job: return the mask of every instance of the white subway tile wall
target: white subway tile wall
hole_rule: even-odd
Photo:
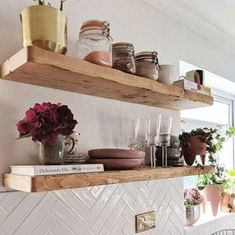
[[[156,228],[140,233],[144,235],[151,235],[155,234],[164,235],[184,235],[183,214],[183,189],[182,178],[176,178],[174,179],[169,179],[148,181],[122,184],[92,187],[80,189],[56,191],[45,193],[26,193],[20,192],[0,193],[0,234],[3,235],[92,235],[135,235],[135,215],[141,213],[156,210]]]

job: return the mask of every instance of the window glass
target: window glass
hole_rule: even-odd
[[[215,123],[228,125],[230,122],[230,105],[228,104],[216,101],[215,101],[213,105],[213,106],[206,107],[188,110],[182,111],[181,113],[181,117],[186,118],[204,121],[207,122],[211,122]]]

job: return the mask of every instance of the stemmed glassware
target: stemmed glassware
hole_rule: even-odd
[[[149,146],[150,152],[150,161],[151,167],[156,167],[156,149],[159,145],[162,149],[162,166],[167,168],[167,148],[170,144],[170,137],[172,125],[172,117],[155,113],[152,113],[148,117],[138,118],[128,120],[128,147],[132,150],[138,150],[145,151],[147,146]]]
[[[155,114],[150,114],[149,118],[148,119],[148,127],[147,131],[148,137],[148,146],[150,146],[150,161],[151,167],[156,167],[156,155],[155,157],[156,151],[156,146],[158,145],[159,141],[159,137],[161,122],[161,114],[157,114],[153,113]]]
[[[161,121],[160,132],[160,136],[159,143],[162,149],[162,167],[167,167],[167,146],[171,145],[170,144],[170,137],[172,125],[172,116],[168,116],[164,115],[163,117],[162,115]]]

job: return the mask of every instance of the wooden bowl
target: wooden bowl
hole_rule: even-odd
[[[116,149],[94,149],[88,151],[88,156],[89,154],[90,159],[127,159],[144,159],[145,157],[145,152],[136,150],[117,149]]]
[[[89,159],[88,163],[97,164],[104,164],[104,169],[107,170],[129,170],[133,169],[140,168],[144,162],[144,158],[130,159],[110,159],[104,158],[106,159]]]

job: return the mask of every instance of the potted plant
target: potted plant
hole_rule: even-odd
[[[25,117],[17,123],[17,128],[19,132],[20,136],[19,138],[28,137],[32,137],[32,141],[39,142],[39,159],[42,164],[63,164],[64,160],[65,139],[64,137],[69,135],[73,133],[73,130],[77,123],[70,109],[65,105],[57,104],[53,104],[49,103],[36,104],[25,113]]]
[[[65,0],[60,0],[60,9],[53,8],[50,4],[46,5],[44,0],[37,0],[38,5],[29,6],[24,9],[21,14],[21,18],[23,30],[23,43],[24,47],[29,46],[34,46],[38,47],[54,52],[65,54],[67,50],[67,19],[63,13],[63,3]]]
[[[198,128],[189,132],[183,132],[179,137],[181,144],[183,155],[185,160],[188,165],[192,165],[194,162],[197,155],[201,155],[201,159],[203,166],[205,163],[205,158],[207,153],[208,153],[208,157],[211,164],[214,165],[215,163],[215,158],[214,156],[217,151],[222,148],[222,144],[225,140],[225,138],[220,135],[218,131],[218,129],[206,128]]]
[[[205,202],[209,202],[213,216],[215,216],[218,214],[222,197],[221,197],[223,190],[223,184],[225,177],[225,171],[224,167],[220,165],[216,165],[214,173],[204,174],[206,175],[200,175],[198,179],[198,189],[202,191],[201,192],[205,200]],[[206,206],[204,203],[203,208],[204,213],[207,211]]]
[[[229,127],[226,131],[225,136],[223,137],[218,134],[218,129],[214,129],[217,131],[212,131],[215,135],[216,133],[214,140],[210,139],[207,141],[208,148],[207,146],[209,157],[209,164],[215,167],[215,171],[212,173],[204,175],[200,175],[198,179],[198,188],[203,191],[202,192],[203,197],[204,195],[205,201],[206,201],[210,203],[211,209],[213,216],[217,216],[219,209],[221,205],[222,194],[224,185],[223,185],[225,178],[225,167],[217,163],[217,159],[216,154],[222,149],[223,145],[224,142],[230,138],[235,135],[235,127]],[[206,212],[206,207],[204,204],[204,212]]]
[[[224,188],[222,194],[222,211],[227,212],[235,212],[234,197],[235,199],[235,170],[230,170],[226,172],[226,176],[223,182]]]
[[[184,216],[185,225],[188,226],[192,225],[197,222],[200,216],[200,204],[202,203],[203,199],[203,198],[198,190],[194,188],[189,188],[184,190],[184,207],[185,211]]]

